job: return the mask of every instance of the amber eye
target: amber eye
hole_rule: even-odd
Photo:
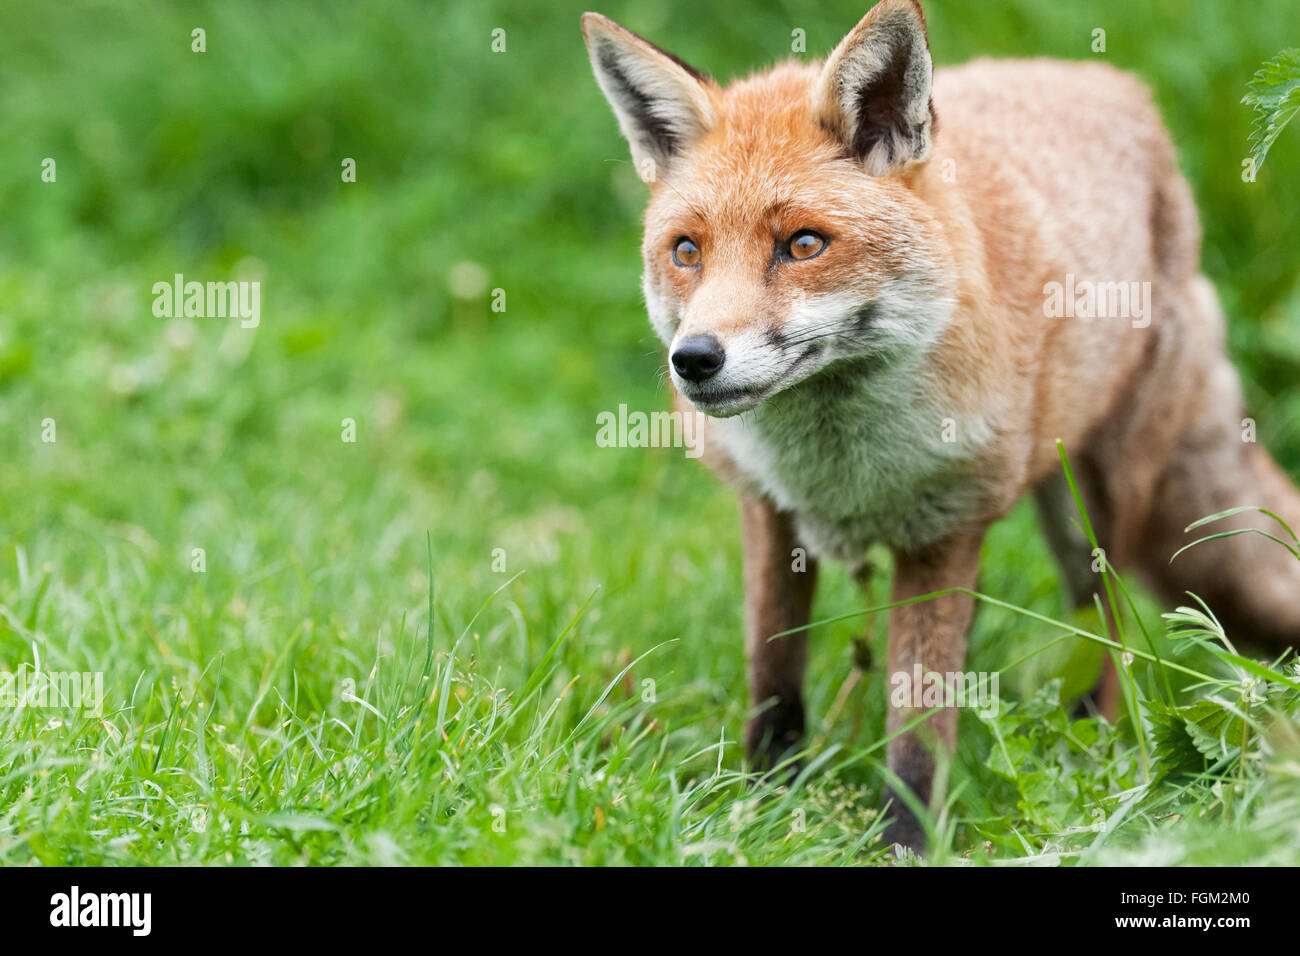
[[[805,260],[814,257],[823,251],[827,243],[823,237],[810,230],[801,230],[792,237],[788,244],[788,253],[791,258],[798,260]]]
[[[684,237],[678,240],[673,250],[673,260],[678,266],[687,267],[697,266],[700,261],[701,255],[697,246],[688,238]]]

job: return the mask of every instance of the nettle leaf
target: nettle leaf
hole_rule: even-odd
[[[1251,153],[1256,171],[1261,167],[1268,152],[1282,130],[1300,108],[1300,48],[1291,48],[1266,61],[1248,84],[1248,91],[1241,101],[1254,109],[1256,116],[1250,140]]]
[[[1229,745],[1240,745],[1243,739],[1244,723],[1241,718],[1223,703],[1213,698],[1207,698],[1178,710],[1189,725],[1195,726],[1206,734],[1218,740],[1226,740]]]
[[[1185,728],[1194,746],[1207,760],[1216,762],[1227,756],[1234,755],[1239,752],[1239,747],[1228,745],[1223,737],[1215,736],[1192,721],[1185,721]]]
[[[1205,768],[1206,756],[1200,751],[1188,730],[1188,721],[1182,712],[1185,708],[1172,707],[1158,701],[1150,701],[1147,716],[1154,757],[1153,770],[1156,781],[1201,773]]]
[[[1248,744],[1251,738],[1242,718],[1221,701],[1210,697],[1185,706],[1172,707],[1162,704],[1153,704],[1148,715],[1152,730],[1152,739],[1157,751],[1156,772],[1160,779],[1198,773],[1205,769],[1206,762],[1216,762],[1226,757],[1233,757],[1241,752],[1244,733]]]

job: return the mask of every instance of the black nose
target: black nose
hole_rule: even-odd
[[[725,351],[717,338],[710,334],[697,334],[689,337],[681,342],[671,355],[671,361],[675,370],[682,378],[692,382],[701,382],[713,376],[723,366],[725,359]]]

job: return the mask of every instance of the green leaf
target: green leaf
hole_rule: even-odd
[[[1189,736],[1196,749],[1210,761],[1218,761],[1237,752],[1237,748],[1232,746],[1223,738],[1215,736],[1192,721],[1187,721],[1185,726]]]
[[[1243,735],[1247,729],[1241,717],[1220,702],[1212,698],[1199,701],[1188,707],[1179,709],[1185,720],[1188,733],[1197,749],[1210,760],[1218,760],[1243,743]]]
[[[1283,51],[1264,63],[1248,85],[1248,91],[1241,101],[1254,109],[1256,116],[1250,140],[1251,153],[1256,171],[1261,167],[1268,152],[1282,130],[1300,108],[1300,47]]]
[[[1196,746],[1187,728],[1188,722],[1182,712],[1184,708],[1172,707],[1162,702],[1153,702],[1147,713],[1154,755],[1153,776],[1155,780],[1177,779],[1203,771],[1205,767],[1205,757]]]

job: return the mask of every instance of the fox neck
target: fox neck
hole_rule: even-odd
[[[967,507],[966,498],[959,492],[964,466],[993,435],[989,423],[980,415],[955,412],[932,382],[922,356],[881,368],[869,359],[845,359],[736,418],[717,421],[712,431],[754,488],[797,517],[804,541],[815,552],[854,561],[877,539],[898,547],[912,547],[941,536]]]

